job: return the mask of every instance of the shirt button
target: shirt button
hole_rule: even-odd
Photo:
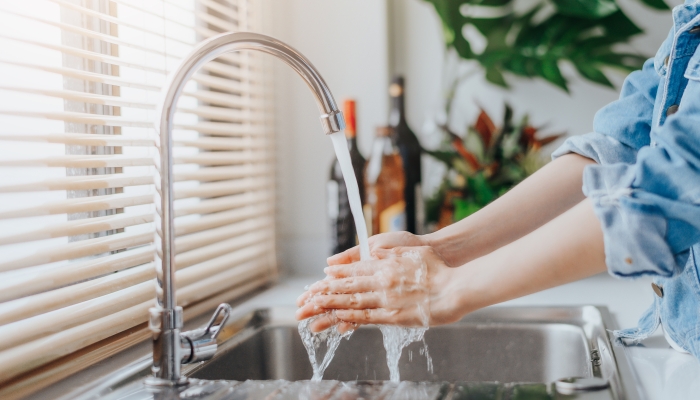
[[[674,114],[678,111],[679,107],[678,105],[672,105],[667,109],[666,114],[668,116],[670,116]]]
[[[655,293],[659,298],[663,298],[664,295],[662,287],[654,283],[651,284],[653,290]]]
[[[656,146],[657,148],[657,144],[654,140],[652,143],[651,141],[651,147],[655,148]]]
[[[669,61],[670,60],[670,56],[666,56],[663,63],[664,63],[664,66],[668,67]]]

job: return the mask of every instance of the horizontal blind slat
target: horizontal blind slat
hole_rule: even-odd
[[[201,89],[192,91],[185,92],[185,94],[203,102],[215,105],[231,107],[244,107],[249,104],[246,98],[241,96]],[[251,101],[252,104],[257,105],[260,103],[260,99],[254,98]]]
[[[237,20],[239,19],[239,12],[230,5],[233,5],[229,3],[229,7],[211,0],[198,0],[198,2],[204,6],[209,8],[213,10],[232,19]]]
[[[76,220],[49,225],[41,228],[21,233],[16,233],[0,236],[0,245],[4,245],[41,240],[60,237],[70,236],[114,230],[153,222],[154,218],[153,213],[148,213],[135,215],[129,214],[120,214]]]
[[[131,147],[152,147],[156,144],[153,136],[118,135],[104,134],[60,133],[28,134],[22,134],[0,133],[0,140],[11,141],[40,142],[87,146],[108,146]],[[188,143],[183,145],[190,145]]]
[[[38,250],[33,254],[8,261],[0,262],[0,271],[7,271],[67,260],[80,258],[103,253],[125,249],[131,247],[141,246],[151,243],[154,235],[153,231],[142,233],[143,232],[128,233],[119,233],[107,236],[84,240]]]
[[[0,133],[0,140],[11,141],[38,142],[91,146],[147,147],[154,147],[155,141],[152,136],[87,134],[75,133],[24,134]],[[202,137],[191,140],[174,140],[173,144],[177,147],[192,147],[209,150],[230,150],[255,149],[270,146],[269,141],[263,138],[243,137],[218,138],[214,137]]]
[[[247,178],[243,178],[241,179],[201,184],[195,187],[189,188],[183,188],[177,191],[178,193],[177,198],[208,197],[216,197],[244,192],[247,191],[263,188],[270,183],[264,181],[266,180]]]
[[[0,90],[2,90],[40,95],[87,103],[113,106],[131,108],[155,110],[155,104],[129,100],[122,97],[95,94],[83,92],[79,92],[70,90],[58,90],[27,88],[8,86],[0,86]]]
[[[151,157],[137,157],[121,155],[67,155],[60,156],[37,158],[11,159],[0,159],[0,167],[14,166],[31,167],[55,167],[78,168],[97,168],[116,167],[139,166],[154,166],[154,159]]]
[[[0,193],[14,193],[44,191],[69,190],[83,190],[130,187],[134,186],[149,185],[154,183],[154,175],[130,174],[117,173],[119,174],[75,176],[60,178],[47,179],[40,181],[23,183],[21,184],[0,186]]]
[[[69,77],[87,81],[144,90],[158,92],[160,91],[161,87],[142,83],[122,78],[116,76],[97,73],[65,67],[58,67],[39,64],[35,64],[4,59],[0,59],[0,63],[14,66],[43,71],[60,75],[65,77]]]
[[[65,112],[42,112],[28,111],[0,109],[0,114],[12,116],[18,116],[22,117],[46,119],[95,125],[130,127],[152,128],[154,122],[142,120],[133,120],[118,116],[84,113],[63,111]]]
[[[180,207],[176,205],[175,212],[176,217],[195,214],[208,214],[226,210],[231,208],[253,204],[260,204],[271,201],[271,196],[266,189],[265,190],[255,191],[212,199],[201,200],[197,203]]]
[[[114,194],[101,196],[76,198],[47,202],[37,206],[24,207],[0,212],[0,219],[5,219],[29,217],[48,215],[65,214],[105,210],[122,208],[153,203],[153,195]]]

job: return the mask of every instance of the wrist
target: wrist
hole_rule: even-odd
[[[473,253],[478,246],[474,246],[474,241],[477,235],[474,235],[472,228],[472,221],[468,218],[454,224],[432,233],[420,236],[424,243],[433,248],[436,252],[440,254],[450,267],[457,267],[470,261],[476,257]]]
[[[486,256],[472,261],[458,268],[454,268],[455,274],[451,282],[452,289],[448,290],[454,294],[455,302],[455,312],[461,316],[464,316],[470,313],[493,304],[491,301],[491,297],[495,289],[488,280],[489,278],[488,267],[488,256]]]

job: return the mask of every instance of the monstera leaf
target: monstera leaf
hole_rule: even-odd
[[[541,77],[568,92],[567,82],[559,67],[561,61],[570,61],[583,77],[594,82],[611,87],[611,83],[603,72],[604,68],[616,68],[628,72],[641,68],[647,56],[639,54],[616,51],[616,45],[627,42],[632,36],[642,33],[641,29],[625,15],[614,0],[538,0],[526,13],[516,13],[516,4],[520,1],[532,4],[530,0],[424,0],[433,4],[442,21],[445,44],[455,49],[461,58],[478,61],[484,67],[486,79],[494,84],[507,87],[506,73],[527,77]],[[663,0],[639,0],[649,6],[658,9],[669,9]],[[479,34],[486,45],[476,46],[470,40],[470,34],[473,42]]]

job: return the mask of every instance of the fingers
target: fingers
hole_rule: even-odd
[[[314,302],[310,302],[297,309],[294,317],[298,320],[303,320],[327,312],[327,310],[317,306]]]
[[[307,290],[298,297],[296,301],[297,306],[300,307],[304,306],[314,294],[314,293],[308,290]]]
[[[396,313],[380,308],[374,309],[352,310],[336,310],[336,317],[340,320],[351,323],[360,324],[396,324],[400,321],[396,321]]]
[[[338,331],[341,335],[349,331],[353,331],[357,329],[358,328],[357,324],[341,321],[338,325]]]
[[[380,289],[375,278],[367,276],[358,276],[360,277],[344,278],[318,281],[311,286],[308,291],[312,293],[331,293],[336,294],[355,293],[368,292]]]
[[[321,332],[325,330],[338,323],[337,318],[331,313],[327,313],[319,317],[315,320],[311,322],[309,326],[310,330],[315,333]]]
[[[366,292],[368,293],[346,294],[340,294],[318,295],[313,297],[312,302],[317,307],[324,309],[368,309],[381,307],[383,304],[382,296],[380,294],[373,292]]]
[[[360,261],[360,254],[359,245],[342,252],[334,255],[328,258],[327,261],[328,265],[349,264],[355,262]]]
[[[333,278],[343,278],[363,276],[370,276],[374,274],[376,270],[376,266],[371,262],[356,262],[351,264],[333,265],[325,268],[324,271],[327,275]]]
[[[318,318],[310,324],[310,330],[314,333],[321,332],[337,324],[338,333],[343,334],[349,331],[354,331],[358,326],[357,324],[348,322],[340,321],[331,314],[330,313]]]

